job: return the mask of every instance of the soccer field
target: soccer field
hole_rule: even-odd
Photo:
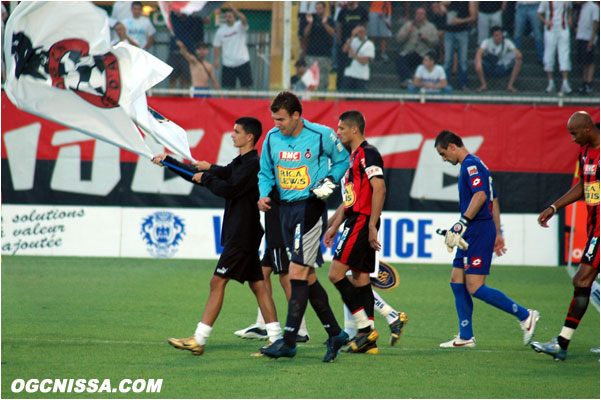
[[[392,306],[407,313],[409,320],[399,343],[394,348],[387,345],[389,331],[384,319],[376,313],[376,327],[381,334],[379,355],[341,354],[334,363],[323,364],[325,333],[311,307],[306,314],[311,341],[300,345],[295,358],[275,360],[249,357],[266,342],[237,339],[232,332],[254,323],[257,307],[249,288],[230,281],[221,314],[207,343],[205,354],[199,357],[174,349],[167,344],[167,337],[187,337],[193,333],[206,300],[215,262],[191,260],[38,257],[4,256],[2,260],[2,398],[381,398],[599,398],[599,355],[589,352],[590,347],[599,347],[599,312],[591,305],[576,333],[565,362],[554,362],[551,357],[536,353],[522,343],[522,332],[515,318],[475,299],[474,324],[477,347],[473,349],[439,349],[439,343],[451,339],[458,329],[453,297],[449,286],[450,266],[396,264],[402,282],[394,291],[380,293]],[[559,333],[572,293],[571,281],[564,268],[516,267],[495,266],[487,283],[502,290],[517,302],[542,312],[535,339],[546,341]],[[163,379],[160,393],[11,393],[11,384],[14,379],[109,379],[115,383],[125,379]],[[318,272],[339,322],[343,321],[342,303],[324,268]],[[280,321],[284,325],[287,312],[282,289],[274,278],[275,300]]]

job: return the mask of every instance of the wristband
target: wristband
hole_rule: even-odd
[[[557,213],[557,209],[555,205],[551,204],[549,207],[550,209],[551,207],[554,212],[555,215]]]

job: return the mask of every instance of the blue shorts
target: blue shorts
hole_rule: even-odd
[[[463,237],[467,242],[469,246],[467,252],[458,248],[453,263],[453,268],[463,268],[466,275],[467,274],[489,275],[496,236],[496,229],[493,220],[473,221],[468,225],[466,232]]]
[[[314,267],[323,262],[323,257],[321,251],[321,241],[327,225],[327,210],[325,202],[316,198],[310,198],[306,200],[291,202],[282,201],[280,205],[280,216],[282,227],[282,232],[284,241],[290,256],[290,262],[311,267]]]

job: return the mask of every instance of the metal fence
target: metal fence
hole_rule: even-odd
[[[249,86],[239,78],[233,88],[224,90],[189,88],[195,84],[170,79],[153,90],[153,94],[168,95],[270,96],[279,90],[291,88],[302,93],[305,98],[351,98],[377,100],[422,101],[455,101],[507,103],[599,104],[599,40],[593,43],[593,78],[588,89],[584,86],[583,75],[591,67],[581,62],[582,44],[575,37],[575,28],[579,24],[584,4],[569,4],[573,22],[568,41],[569,52],[561,51],[556,59],[552,77],[556,88],[546,92],[549,80],[541,62],[545,48],[541,47],[542,23],[536,19],[538,4],[523,6],[514,2],[506,2],[505,8],[496,10],[504,2],[452,2],[446,8],[439,2],[209,2],[200,10],[174,10],[182,7],[173,1],[168,12],[171,18],[204,20],[193,30],[175,29],[175,37],[183,41],[191,54],[200,28],[202,40],[210,46],[205,61],[215,66],[215,39],[220,29],[230,28],[227,34],[237,35],[228,23],[226,15],[233,5],[237,10],[234,14],[235,21],[247,20],[246,45],[252,82]],[[156,29],[155,42],[148,50],[165,61],[172,61],[179,51],[161,13],[158,2],[144,2],[144,11]],[[227,43],[222,39],[221,55],[215,74],[221,89],[228,86],[223,67]],[[452,27],[453,18],[475,9],[477,17],[471,22],[461,24],[460,31]],[[567,76],[571,92],[562,87],[562,75],[559,71],[559,60],[563,63],[567,60],[572,64]],[[514,44],[520,48],[521,64],[513,85],[508,85],[518,53],[513,50]],[[499,46],[490,35],[492,25],[500,25],[503,37]],[[97,2],[110,13],[116,7],[110,2]],[[487,88],[481,92],[480,65]],[[481,41],[490,37],[491,42],[480,51]],[[226,76],[238,73],[235,65],[227,70]],[[496,61],[489,55],[500,50]],[[441,84],[441,70],[447,87]],[[516,92],[507,90],[508,86],[515,88]]]

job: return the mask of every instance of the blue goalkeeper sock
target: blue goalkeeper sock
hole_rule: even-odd
[[[521,322],[530,315],[527,309],[516,303],[499,290],[482,285],[473,295],[475,297],[489,304],[517,317]]]
[[[473,336],[472,322],[473,302],[471,297],[464,284],[456,283],[450,283],[455,299],[455,303],[459,322],[460,338],[467,340],[471,339]]]

